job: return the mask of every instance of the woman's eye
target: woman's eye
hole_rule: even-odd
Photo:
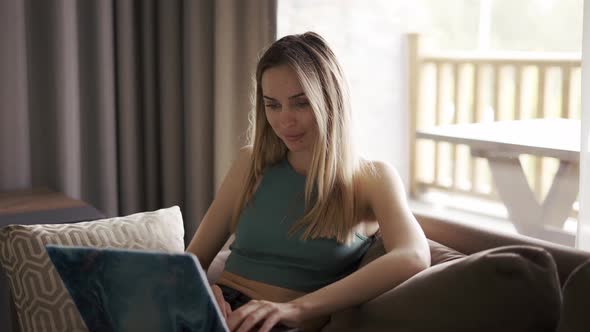
[[[278,104],[266,104],[265,107],[272,110],[276,110],[276,109],[280,108]]]
[[[299,102],[295,104],[296,107],[300,109],[305,108],[309,106],[309,102]]]

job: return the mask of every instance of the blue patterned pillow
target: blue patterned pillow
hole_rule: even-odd
[[[225,323],[215,304],[204,272],[193,255],[186,253],[168,253],[142,250],[104,249],[85,247],[71,247],[47,245],[46,250],[90,331],[226,331]]]

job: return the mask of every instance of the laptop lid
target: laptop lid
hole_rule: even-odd
[[[229,331],[211,290],[205,273],[196,257],[188,253],[166,253],[153,251],[47,245],[47,252],[90,331],[198,331],[225,332]]]

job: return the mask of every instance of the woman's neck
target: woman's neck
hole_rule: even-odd
[[[293,169],[298,173],[303,175],[307,175],[307,174],[311,160],[311,153],[305,152],[293,152],[289,151],[287,154],[287,160]]]

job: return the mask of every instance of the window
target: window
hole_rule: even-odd
[[[581,49],[583,0],[454,0],[442,1],[434,0],[400,1],[322,0],[315,1],[295,0],[280,0],[278,14],[278,36],[312,30],[324,36],[333,48],[341,61],[350,83],[354,115],[359,145],[366,157],[388,161],[395,166],[410,190],[416,172],[410,164],[411,146],[410,120],[412,116],[407,93],[409,72],[407,52],[409,48],[406,37],[407,32],[418,32],[421,43],[420,49],[426,52],[443,52],[516,53],[520,56],[527,56],[528,52],[549,52],[558,57],[578,58]],[[510,117],[510,107],[504,106],[514,95],[515,70],[508,68],[498,69],[505,81],[499,88],[501,97],[493,110],[493,98],[484,87],[483,117],[491,121]],[[468,196],[481,203],[477,210],[497,219],[507,219],[507,214],[494,192],[491,178],[485,160],[477,160],[483,170],[481,189],[497,201],[481,200],[481,195]],[[552,105],[562,105],[560,73],[549,69],[545,76],[544,102],[548,109],[557,109]],[[523,99],[524,117],[533,117],[538,98],[532,88],[540,80],[534,69],[525,68],[523,72],[523,84],[532,87],[523,94],[533,94]],[[581,118],[580,69],[574,66],[571,73],[572,81],[569,89],[572,118]],[[528,156],[522,156],[522,160],[526,169],[537,169],[537,164],[545,165],[543,176],[553,177],[558,161],[546,160],[539,162]],[[448,192],[443,196],[429,196],[439,202],[450,204],[477,206],[452,199]],[[493,71],[485,67],[481,85],[493,87]],[[446,102],[444,109],[470,108],[467,94],[462,106]],[[489,227],[502,228],[510,232],[516,231],[508,223],[492,222]],[[456,172],[455,164],[441,164],[444,173]],[[473,76],[473,67],[461,68],[462,76]],[[427,90],[422,96],[424,104],[434,103]],[[533,184],[540,176],[527,171],[528,181]],[[547,192],[549,180],[538,191],[539,198]],[[570,232],[575,230],[575,217],[568,224]],[[423,164],[424,168],[432,169],[433,159]],[[440,71],[453,72],[449,67]],[[469,149],[462,147],[464,156]],[[548,112],[545,116],[559,116]]]

